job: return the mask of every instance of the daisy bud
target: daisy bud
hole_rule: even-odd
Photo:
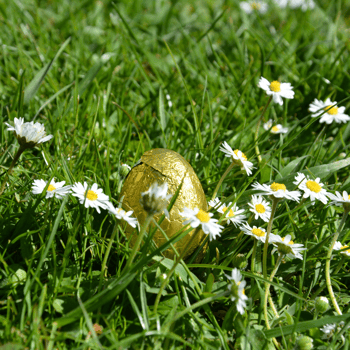
[[[302,336],[298,338],[296,342],[297,348],[299,350],[309,350],[313,349],[313,339],[307,336]]]
[[[243,270],[247,267],[248,263],[246,256],[243,254],[238,254],[232,261],[232,263],[233,267],[237,268],[241,270]]]
[[[120,168],[120,174],[125,177],[126,177],[131,169],[131,167],[130,166],[126,164],[122,164]]]
[[[8,127],[7,131],[13,131],[21,147],[26,148],[32,148],[39,144],[50,140],[54,135],[46,135],[46,133],[44,125],[37,122],[34,125],[34,122],[24,122],[24,118],[14,118],[14,127],[7,123],[5,123]]]
[[[323,313],[327,311],[329,307],[329,302],[327,298],[325,297],[319,297],[316,299],[315,308],[317,313]]]

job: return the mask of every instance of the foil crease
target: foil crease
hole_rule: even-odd
[[[180,155],[172,150],[164,149],[154,149],[144,153],[141,158],[141,163],[132,168],[127,177],[123,186],[121,194],[121,198],[123,197],[123,206],[125,210],[133,210],[135,215],[141,226],[147,216],[140,203],[141,193],[147,191],[154,181],[160,184],[168,182],[168,193],[174,195],[183,180],[183,184],[180,192],[170,212],[170,220],[166,218],[162,223],[161,227],[166,233],[169,238],[176,234],[183,226],[184,219],[180,214],[185,206],[192,209],[197,208],[207,211],[207,201],[201,184],[196,174],[190,164]],[[180,254],[190,239],[195,230],[192,230],[189,234],[179,241],[175,243],[175,247]],[[198,247],[202,240],[204,235],[203,231],[200,231],[186,254],[187,257]],[[166,241],[159,229],[153,239],[153,240],[158,247],[165,243]],[[136,238],[134,234],[131,238],[131,235],[134,231],[129,225],[126,233],[132,245]],[[165,257],[172,259],[175,255],[172,249],[170,248],[163,252]],[[157,222],[162,214],[158,214],[154,217]]]

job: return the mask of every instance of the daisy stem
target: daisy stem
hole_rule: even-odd
[[[200,230],[200,227],[197,227],[191,237],[191,238],[179,257],[177,259],[174,263],[173,266],[167,274],[166,273],[167,277],[164,280],[157,295],[154,306],[154,311],[155,315],[157,313],[157,309],[160,301],[160,298],[165,287],[168,283],[177,266],[181,260],[182,260],[186,253],[188,249],[192,244],[197,235]]]
[[[270,234],[272,229],[272,225],[274,217],[277,208],[278,202],[281,200],[278,198],[273,197],[272,207],[271,212],[271,214],[267,229],[266,237],[264,245],[263,256],[263,275],[266,280],[267,276],[267,254],[269,239]]]
[[[3,193],[8,179],[8,176],[11,174],[14,167],[21,155],[24,151],[26,148],[27,147],[20,146],[20,147],[15,155],[11,164],[8,170],[6,175],[5,176],[4,180],[1,186],[0,192],[0,196]]]
[[[147,214],[147,216],[140,232],[135,243],[132,251],[129,258],[127,263],[125,267],[125,271],[127,271],[131,266],[139,248],[142,241],[144,235],[153,217],[153,215],[151,214]]]
[[[255,271],[255,261],[257,246],[257,241],[258,240],[254,239],[253,251],[251,261],[251,273],[254,273]]]
[[[261,163],[262,157],[261,159],[260,151],[258,145],[258,140],[259,130],[261,123],[263,117],[272,99],[272,95],[271,95],[267,103],[264,108],[262,113],[258,121],[256,129],[254,138],[255,144],[255,148],[259,163]]]
[[[270,283],[266,283],[265,286],[264,308],[264,314],[266,326],[267,329],[271,329],[268,318],[267,307],[267,303],[269,295]],[[272,281],[279,267],[283,257],[283,254],[279,254],[278,258],[273,271],[272,272],[270,276],[269,281]],[[275,338],[274,344],[278,347],[278,343]],[[277,346],[276,344],[277,342]]]
[[[349,210],[345,210],[337,231],[334,235],[326,257],[326,266],[325,270],[326,278],[326,284],[334,307],[336,311],[339,315],[343,315],[339,307],[334,294],[332,287],[330,276],[330,264],[332,252],[335,244],[348,216]]]
[[[214,191],[214,193],[212,197],[212,199],[213,201],[216,197],[218,191],[223,181],[228,174],[232,169],[235,164],[233,163],[231,163],[228,168],[227,168],[225,172],[220,179]],[[209,209],[211,208],[209,205]]]
[[[112,234],[110,238],[108,246],[104,256],[101,269],[99,286],[98,291],[99,292],[101,291],[102,285],[104,281],[104,274],[106,269],[107,261],[108,258],[111,250],[112,245],[114,241],[115,236],[117,232],[117,224],[115,224]]]

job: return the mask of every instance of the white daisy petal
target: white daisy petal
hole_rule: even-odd
[[[74,184],[71,189],[72,189],[73,193],[71,194],[79,199],[80,204],[85,204],[85,208],[91,207],[96,209],[99,214],[100,212],[100,208],[104,209],[108,209],[113,205],[109,201],[109,197],[102,193],[102,189],[98,189],[98,184],[94,183],[89,190],[88,185],[85,181],[83,186],[80,182]]]
[[[14,118],[14,127],[7,123],[5,123],[8,127],[7,131],[13,131],[19,143],[23,147],[28,148],[32,148],[39,144],[50,140],[54,135],[46,135],[46,133],[44,125],[37,122],[36,123],[32,122],[24,122],[24,118]]]
[[[311,117],[317,117],[323,114],[318,122],[323,123],[330,124],[334,122],[337,123],[344,123],[350,120],[350,117],[344,113],[346,107],[338,107],[336,101],[332,102],[328,97],[325,102],[315,99],[310,105],[308,110],[312,113]]]
[[[45,198],[49,198],[56,197],[56,198],[61,199],[71,192],[71,187],[73,186],[62,186],[66,183],[64,182],[66,181],[56,182],[52,179],[47,189],[46,193]],[[47,182],[43,180],[34,180],[33,184],[32,185],[32,193],[35,194],[41,194],[46,186]]]
[[[299,191],[289,191],[287,190],[285,185],[283,184],[273,182],[271,185],[261,184],[257,182],[256,182],[251,186],[254,186],[252,187],[260,192],[257,193],[264,195],[268,195],[278,199],[282,199],[283,198],[296,201],[299,202],[299,199],[301,195]]]
[[[259,81],[258,86],[264,90],[265,90],[266,94],[268,95],[272,95],[273,99],[274,102],[283,105],[283,102],[282,97],[290,99],[294,99],[294,93],[293,88],[290,83],[281,83],[277,81],[272,81],[271,83],[266,79],[262,77],[261,77]]]
[[[315,199],[320,200],[322,203],[327,204],[328,200],[329,199],[325,196],[329,196],[329,194],[326,190],[322,188],[324,184],[320,182],[320,178],[316,178],[315,180],[311,180],[308,175],[306,175],[302,173],[297,173],[297,176],[295,176],[295,180],[293,183],[298,186],[300,190],[304,191],[304,193],[303,197],[306,198],[310,197],[311,203],[313,204],[315,203]]]
[[[219,150],[225,153],[225,156],[230,158],[232,162],[233,163],[241,167],[241,170],[247,171],[246,172],[249,177],[252,173],[251,169],[253,169],[253,163],[247,160],[247,158],[245,154],[239,150],[238,149],[234,150],[230,147],[226,141],[225,140],[221,146],[220,146]]]
[[[204,210],[196,208],[194,210],[184,207],[183,212],[179,212],[181,216],[187,219],[183,224],[185,225],[190,224],[192,228],[196,228],[201,224],[202,229],[205,234],[209,234],[210,240],[216,239],[217,236],[220,236],[220,233],[224,227],[216,223],[219,221],[210,217],[214,214],[206,212]]]

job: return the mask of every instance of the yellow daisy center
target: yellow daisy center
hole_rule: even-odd
[[[280,131],[278,130],[280,129],[276,126],[272,127],[271,131],[276,132]]]
[[[261,8],[261,4],[254,2],[250,4],[251,8],[251,9],[255,10],[259,10]]]
[[[279,190],[287,191],[286,190],[286,186],[283,184],[275,183],[274,181],[274,183],[270,185],[271,190],[275,191],[275,192]]]
[[[347,250],[342,250],[342,253],[346,253],[350,254],[350,249],[345,249]],[[349,248],[349,246],[347,245],[344,246],[343,245],[341,249]]]
[[[257,204],[255,207],[256,211],[259,213],[265,213],[266,209],[265,211],[265,208],[263,204]]]
[[[243,287],[242,294],[245,295],[245,290]],[[237,286],[238,286],[242,283],[241,282],[242,281],[237,282]]]
[[[350,195],[348,195],[348,200],[350,200]]]
[[[255,235],[259,237],[261,237],[265,236],[265,232],[258,228],[253,228],[251,232]]]
[[[86,198],[92,201],[94,201],[98,199],[98,195],[93,191],[92,190],[88,190],[87,193],[85,191]]]
[[[200,209],[198,213],[196,215],[197,218],[202,222],[206,223],[210,221],[210,217],[209,213],[206,212],[201,209]]]
[[[290,245],[294,245],[294,241],[290,240],[288,244]],[[283,243],[285,239],[285,238],[284,236],[282,239]]]
[[[310,190],[316,193],[319,193],[320,192],[322,188],[317,182],[310,180],[306,182],[306,187]]]
[[[233,217],[235,215],[232,209],[233,208],[231,208],[228,213],[227,216],[229,217]],[[224,214],[226,212],[228,208],[225,206],[224,205],[223,209]]]
[[[327,106],[324,108],[325,112],[326,110],[328,114],[333,115],[337,115],[338,113],[338,107],[334,106],[335,107],[329,108],[332,106]]]
[[[270,90],[274,92],[280,92],[281,90],[280,86],[281,84],[281,83],[277,81],[272,81],[274,82],[271,82],[270,86]]]
[[[52,185],[50,184],[47,190],[48,191],[50,192],[56,190],[56,188]]]
[[[246,155],[242,152],[241,151],[241,156],[244,160],[248,160],[247,159]],[[238,155],[239,150],[237,149],[235,151],[234,149],[234,153],[236,154],[237,157]]]

